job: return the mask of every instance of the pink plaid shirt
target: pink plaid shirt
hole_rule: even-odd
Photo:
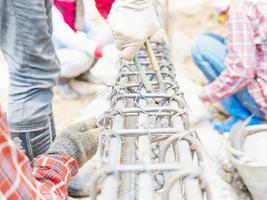
[[[263,112],[267,113],[267,21],[263,14],[259,9],[260,4],[247,0],[239,0],[230,10],[230,17],[228,25],[229,32],[226,38],[228,53],[225,63],[226,68],[217,79],[205,88],[209,99],[209,101],[217,101],[225,97],[232,95],[238,91],[247,87],[249,93],[260,107]]]
[[[15,200],[63,200],[68,198],[67,186],[73,176],[77,173],[78,167],[77,161],[70,157],[65,155],[41,155],[33,160],[32,164],[23,152],[19,150],[11,140],[8,134],[8,130],[3,119],[4,117],[0,106],[0,156],[1,160],[0,165],[0,199]]]

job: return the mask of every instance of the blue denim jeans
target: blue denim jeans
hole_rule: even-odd
[[[192,49],[192,56],[193,60],[198,67],[202,72],[208,80],[210,82],[214,81],[220,74],[225,68],[224,63],[225,59],[227,56],[227,48],[223,37],[213,33],[206,33],[199,38],[194,45]],[[245,119],[252,115],[259,118],[263,119],[265,115],[260,109],[260,108],[256,103],[254,99],[249,95],[247,88],[243,88],[245,89],[239,91],[232,96],[228,97],[222,99],[221,102],[227,112],[233,116],[241,119]]]
[[[42,128],[48,126],[49,122],[49,116],[51,113],[51,102],[53,95],[52,88],[56,82],[59,72],[59,65],[52,42],[51,36],[52,32],[51,12],[52,0],[0,0],[0,40],[1,48],[9,65],[10,86],[9,91],[7,118],[11,131],[30,131]]]
[[[14,138],[19,140],[27,154],[31,158],[43,153],[47,150],[55,136],[55,132],[52,113],[51,104],[53,96],[52,88],[55,84],[59,74],[59,64],[52,42],[52,31],[51,12],[52,0],[0,0],[0,43],[1,49],[9,66],[9,74],[10,80],[8,104],[7,114],[7,118],[10,130],[13,134]]]

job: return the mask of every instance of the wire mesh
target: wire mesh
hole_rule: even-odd
[[[138,54],[137,58],[144,70],[140,71],[133,62],[121,60],[121,69],[109,98],[110,104],[110,109],[104,113],[103,117],[98,121],[102,128],[101,138],[99,144],[99,155],[97,161],[97,169],[91,185],[91,199],[97,199],[96,187],[101,188],[101,199],[108,200],[123,199],[138,200],[149,199],[180,199],[193,200],[212,199],[208,185],[203,176],[203,160],[198,139],[194,131],[189,129],[189,122],[186,103],[176,80],[175,71],[174,67],[170,61],[169,51],[165,44],[157,43],[152,43],[153,50],[159,63],[162,80],[160,84],[155,73],[151,70],[150,61],[145,48],[142,48]],[[153,90],[146,91],[145,81],[141,78],[145,76]],[[163,92],[160,87],[162,83],[166,91]]]

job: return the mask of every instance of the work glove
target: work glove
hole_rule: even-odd
[[[160,28],[151,38],[150,36],[150,41],[153,42],[164,43],[168,43],[168,37],[164,29]]]
[[[101,47],[103,46],[98,44],[98,43],[92,40],[87,37],[86,33],[82,32],[78,32],[74,34],[76,35],[74,36],[73,34],[72,40],[76,40],[74,44],[72,46],[78,49],[82,50],[89,55],[92,56],[97,59],[98,58],[96,54],[96,50],[100,45]]]
[[[95,154],[97,150],[98,138],[100,131],[96,126],[96,119],[94,118],[90,118],[90,119],[77,123],[68,127],[64,130],[63,130],[61,134],[57,136],[55,140],[52,144],[48,151],[48,154],[56,154],[67,155],[77,160],[79,167],[80,167],[90,159]]]
[[[110,44],[103,46],[102,51],[102,58],[103,58],[107,59],[113,63],[114,62],[118,61],[119,59],[119,53],[117,49],[116,49],[114,45]]]
[[[124,59],[128,60],[132,60],[138,51],[143,45],[145,41],[155,34],[159,28],[159,22],[152,4],[152,0],[116,0],[113,4],[109,15],[107,20],[112,32],[114,39],[116,48],[119,50],[120,54]]]
[[[198,95],[199,99],[200,99],[204,102],[208,102],[209,101],[209,97],[208,96],[203,89]]]
[[[207,102],[212,103],[216,101],[210,96],[210,95],[207,90],[207,88],[203,88],[205,89],[202,89],[198,95],[199,99],[203,101],[203,102]]]

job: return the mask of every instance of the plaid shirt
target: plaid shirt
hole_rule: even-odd
[[[267,21],[263,14],[260,10],[260,6],[267,5],[267,4],[254,3],[248,0],[239,0],[231,7],[229,15],[230,17],[228,25],[229,31],[226,40],[228,51],[228,56],[226,59],[225,64],[226,68],[217,79],[205,88],[208,100],[211,101],[217,101],[225,97],[230,96],[242,89],[247,88],[249,93],[260,107],[263,112],[267,113]]]
[[[68,197],[67,186],[71,178],[77,173],[78,167],[77,161],[68,156],[54,155],[42,155],[36,158],[31,164],[27,157],[20,151],[17,148],[8,135],[8,131],[3,119],[3,115],[0,109],[0,156],[1,160],[0,165],[0,199],[20,200],[21,199],[26,200],[49,199],[67,199]]]

